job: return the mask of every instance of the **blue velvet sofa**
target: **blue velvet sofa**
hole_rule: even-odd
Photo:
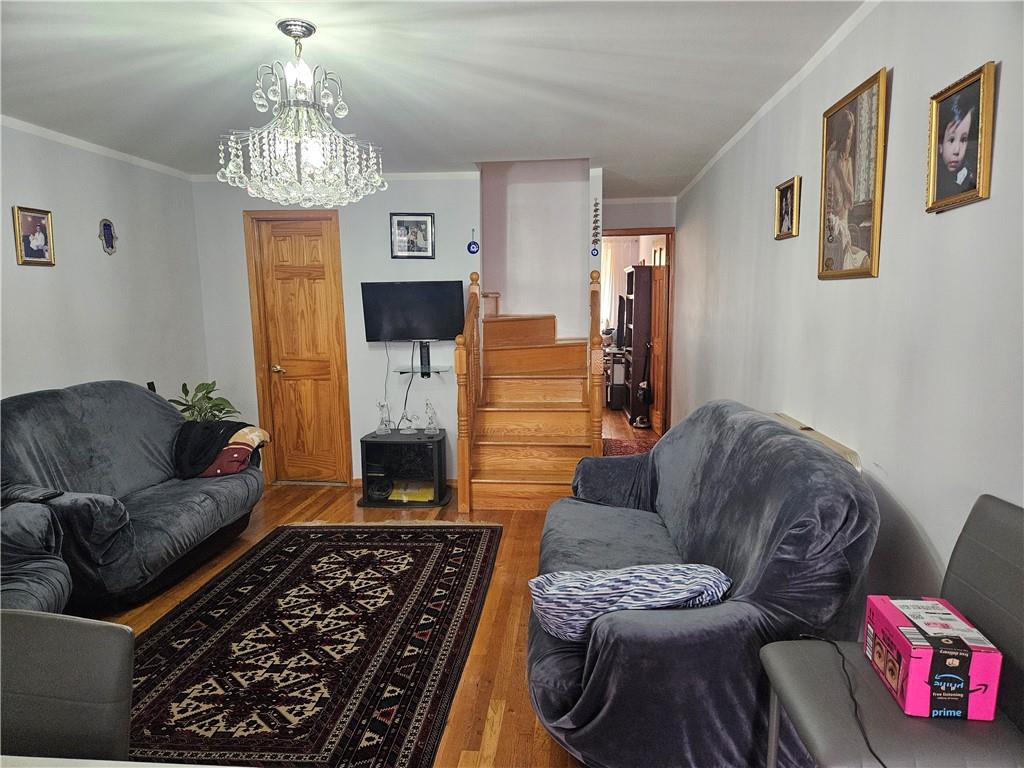
[[[0,607],[60,611],[67,601],[67,580],[70,575],[71,611],[107,610],[144,599],[185,574],[247,527],[250,513],[263,491],[263,477],[259,468],[224,477],[181,480],[174,477],[173,444],[183,418],[165,399],[137,385],[121,381],[103,381],[9,397],[0,402],[0,490],[3,506],[0,515],[2,585]],[[43,499],[58,490],[56,498]]]
[[[567,751],[589,766],[608,768],[690,766],[697,768],[747,768],[765,764],[769,686],[757,655],[762,645],[806,633],[852,640],[863,610],[865,571],[877,536],[878,510],[872,491],[853,466],[823,446],[765,415],[733,401],[714,401],[703,406],[663,436],[648,455],[582,459],[575,474],[574,497],[557,501],[548,510],[541,543],[540,572],[605,569],[656,563],[705,563],[718,567],[733,579],[733,587],[722,604],[705,608],[615,612],[596,619],[588,643],[572,643],[552,637],[531,617],[528,646],[528,683],[533,706],[544,727]],[[788,723],[782,734],[781,765],[808,765],[810,760]]]

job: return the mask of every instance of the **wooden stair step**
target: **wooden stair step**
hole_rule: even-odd
[[[571,484],[572,476],[560,471],[528,471],[511,469],[496,471],[474,471],[472,478],[473,482],[486,483],[507,483],[512,482],[528,484]]]
[[[484,375],[484,391],[487,404],[498,404],[514,402],[529,402],[536,403],[549,402],[584,403],[587,398],[587,376],[582,372],[569,374],[562,373],[529,375],[519,374]]]
[[[553,343],[556,338],[556,317],[552,314],[540,315],[500,315],[483,318],[483,342],[485,347],[528,344],[533,343]]]
[[[536,442],[478,441],[472,446],[471,461],[473,471],[486,474],[497,473],[503,475],[510,471],[538,473],[558,472],[563,478],[573,476],[577,465],[582,458],[591,454],[591,448],[589,443],[566,444],[565,442],[540,444]]]
[[[571,495],[571,476],[561,472],[525,472],[504,471],[500,472],[475,472],[471,478],[473,510],[522,510],[543,512],[557,499]]]
[[[529,408],[520,407],[490,406],[479,408],[476,415],[474,431],[478,437],[498,435],[516,435],[523,436],[546,435],[568,435],[585,436],[589,427],[589,411],[583,406],[539,407],[547,404],[530,404]]]
[[[514,344],[484,347],[482,364],[484,373],[488,375],[509,374],[555,373],[585,375],[587,368],[587,346],[585,341],[564,341],[546,344]]]
[[[501,403],[490,403],[479,406],[477,411],[498,411],[517,412],[548,411],[581,411],[588,412],[589,408],[585,404],[568,402],[505,402]]]
[[[553,348],[558,349],[570,347],[587,347],[587,340],[584,338],[564,338],[546,342],[526,342],[503,344],[493,347],[483,344],[483,352],[493,349],[505,350],[512,349],[524,349]]]
[[[591,444],[589,437],[577,435],[535,435],[527,436],[511,434],[494,434],[496,435],[480,436],[475,441],[475,445],[495,445],[526,446],[543,445],[558,446],[587,447]]]

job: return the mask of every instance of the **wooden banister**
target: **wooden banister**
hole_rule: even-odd
[[[480,314],[481,310],[481,289],[479,283],[480,276],[476,271],[470,274],[470,284],[463,333],[456,337],[454,361],[458,393],[457,407],[458,419],[457,452],[457,468],[458,512],[469,513],[471,505],[471,452],[475,415],[482,387]]]
[[[590,272],[590,315],[589,352],[589,392],[591,453],[595,456],[603,456],[602,423],[604,396],[602,339],[600,332],[600,273],[595,270]]]

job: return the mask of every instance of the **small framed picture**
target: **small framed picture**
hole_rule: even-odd
[[[799,236],[800,204],[801,176],[795,176],[779,185],[775,188],[774,239],[778,241]]]
[[[390,213],[391,233],[391,255],[393,259],[435,259],[434,238],[434,213]]]
[[[926,212],[940,212],[989,197],[995,80],[995,63],[990,61],[933,96],[930,101],[929,143],[926,203]]]
[[[822,167],[820,205],[818,279],[877,277],[878,271],[885,159],[887,108],[887,70],[883,67],[824,112],[822,123]]]
[[[54,250],[52,238],[52,215],[50,211],[19,206],[13,206],[13,215],[18,265],[54,266]]]

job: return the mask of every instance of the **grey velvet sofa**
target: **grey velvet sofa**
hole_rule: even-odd
[[[545,728],[570,753],[589,766],[605,768],[683,766],[702,768],[744,768],[765,764],[769,687],[757,655],[763,644],[808,633],[852,639],[863,608],[863,578],[877,536],[878,510],[872,491],[851,465],[819,444],[763,414],[730,400],[705,404],[664,436],[648,455],[583,459],[576,469],[573,498],[556,501],[548,510],[541,545],[540,572],[616,568],[642,564],[690,562],[714,565],[733,578],[733,587],[721,605],[697,609],[616,612],[597,618],[588,643],[571,643],[552,637],[531,617],[528,654],[529,688],[534,709]],[[788,723],[782,734],[781,765],[808,765],[809,758]]]
[[[4,507],[0,514],[6,533],[19,502],[34,502],[51,490],[64,493],[41,503],[50,515],[45,522],[37,510],[35,540],[42,541],[51,565],[56,545],[73,581],[69,610],[86,612],[138,601],[176,580],[246,527],[251,511],[263,492],[263,473],[253,467],[228,477],[175,479],[172,445],[183,418],[165,399],[137,385],[121,381],[104,381],[13,396],[0,401],[0,490]],[[33,593],[38,602],[52,610],[60,601],[49,594],[54,589],[30,569],[32,558],[27,555],[18,564],[5,560],[3,582],[20,571],[23,577],[21,594],[4,588],[0,603],[5,608],[26,607],[25,593]],[[22,540],[33,538],[21,532]]]

